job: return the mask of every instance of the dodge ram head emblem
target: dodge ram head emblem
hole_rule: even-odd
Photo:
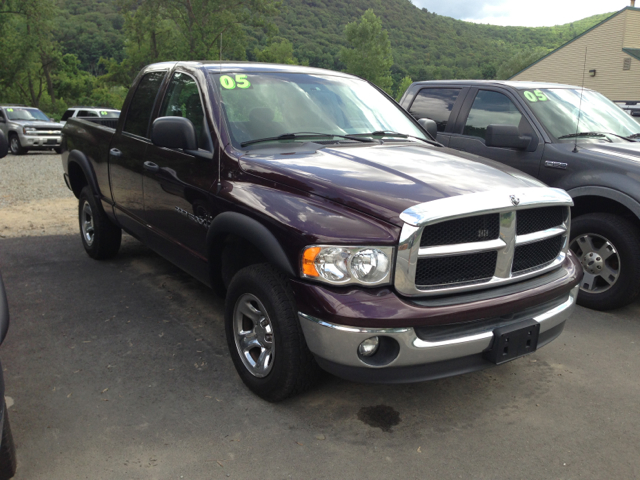
[[[520,203],[520,201],[518,197],[514,195],[510,195],[510,198],[513,205],[516,206]]]

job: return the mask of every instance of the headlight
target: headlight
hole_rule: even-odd
[[[376,285],[389,284],[391,279],[391,268],[394,249],[390,247],[344,246],[326,246],[309,246],[303,251],[301,268],[303,277],[315,279],[334,285],[359,284],[372,286]]]
[[[37,131],[35,128],[31,127],[23,127],[23,133],[26,135],[33,134]]]

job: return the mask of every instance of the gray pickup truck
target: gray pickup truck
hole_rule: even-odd
[[[30,150],[48,150],[52,149],[57,153],[61,153],[61,132],[63,125],[52,120],[37,108],[19,105],[0,106],[0,129],[8,140],[11,153],[15,155],[25,154]]]
[[[581,260],[584,272],[578,303],[589,308],[604,310],[619,307],[633,301],[640,292],[640,162],[640,125],[619,107],[595,91],[567,85],[531,82],[455,80],[415,82],[406,92],[399,103],[417,119],[435,120],[433,135],[445,146],[498,161],[518,169],[552,186],[566,190],[574,200],[570,247]]]

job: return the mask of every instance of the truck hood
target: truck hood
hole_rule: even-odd
[[[61,129],[63,128],[63,124],[56,122],[49,122],[37,120],[33,121],[25,120],[9,120],[9,124],[14,124],[18,125],[22,127],[33,127],[39,129],[52,129],[50,130]]]
[[[240,167],[248,173],[329,199],[397,225],[402,225],[399,215],[406,209],[418,204],[448,197],[503,188],[516,189],[545,186],[541,182],[519,171],[485,158],[441,147],[413,143],[404,145],[392,145],[324,147],[313,143],[308,144],[270,147],[250,152],[240,158]]]
[[[600,154],[609,155],[613,157],[617,157],[618,159],[637,162],[640,162],[640,142],[625,142],[607,143],[604,142],[600,143],[580,144],[580,147],[586,150]]]

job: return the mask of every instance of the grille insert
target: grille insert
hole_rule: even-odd
[[[567,208],[560,206],[555,206],[551,207],[546,207],[517,211],[517,224],[516,231],[517,235],[522,235],[545,230],[562,225],[565,220]]]
[[[440,285],[446,285],[473,282],[478,282],[484,280],[488,281],[493,277],[496,265],[497,257],[497,251],[490,251],[479,253],[444,257],[420,258],[417,263],[415,281],[416,287],[432,287]]]
[[[499,214],[487,214],[473,217],[469,217],[447,221],[426,227],[423,232],[420,243],[420,247],[447,245],[485,241],[499,238]]]
[[[559,255],[565,240],[563,236],[559,235],[548,239],[525,245],[517,246],[515,250],[512,271],[514,273],[524,273],[530,270],[541,268],[549,264]]]

